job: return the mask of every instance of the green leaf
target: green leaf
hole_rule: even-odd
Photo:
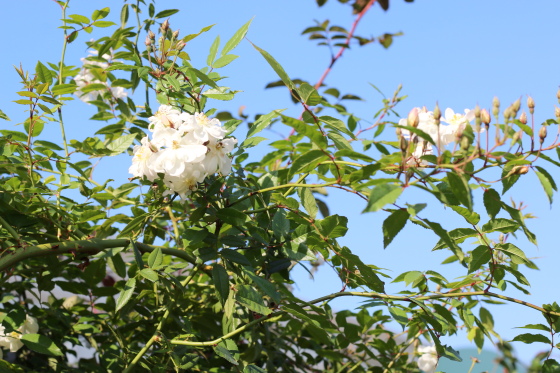
[[[168,9],[166,10],[165,10],[158,12],[155,16],[156,19],[169,17],[179,12],[179,10],[177,9]]]
[[[316,125],[311,125],[299,120],[287,116],[281,115],[283,123],[295,129],[297,134],[307,136],[318,148],[323,149],[327,149],[327,141],[325,136],[324,136]]]
[[[92,25],[96,27],[104,28],[109,27],[117,24],[113,23],[115,22],[109,21],[104,21],[100,20],[102,21],[95,21]]]
[[[283,82],[291,91],[295,89],[295,85],[291,80],[288,75],[279,63],[268,53],[252,43],[251,43],[255,49],[261,53],[261,54],[277,74]]]
[[[141,270],[140,270],[139,274],[146,279],[152,282],[157,282],[159,278],[157,273],[153,270],[150,268],[145,268]]]
[[[483,195],[483,202],[487,212],[490,217],[494,219],[501,209],[501,201],[499,193],[495,190],[490,188],[485,191]]]
[[[327,128],[340,132],[347,135],[353,139],[356,139],[354,135],[346,126],[342,120],[329,116],[322,116],[318,118],[321,122],[325,123]]]
[[[150,268],[154,268],[159,266],[162,264],[163,260],[163,254],[161,248],[157,247],[150,253],[150,254],[148,258],[148,265]]]
[[[497,218],[491,220],[487,223],[482,226],[482,230],[484,233],[488,233],[496,231],[503,233],[510,233],[514,232],[519,228],[519,224],[511,220],[503,218]]]
[[[263,291],[264,295],[265,294],[273,300],[278,304],[281,300],[280,295],[275,288],[274,284],[246,269],[243,270],[251,279],[256,286]]]
[[[502,251],[511,258],[512,262],[516,264],[526,264],[530,263],[523,251],[514,245],[510,243],[505,243],[503,244],[498,244],[493,248],[496,250]]]
[[[59,84],[52,87],[52,93],[55,95],[61,95],[69,93],[74,93],[77,87],[75,84]]]
[[[452,205],[453,206],[449,206],[449,207],[460,215],[464,217],[467,222],[473,225],[477,225],[480,220],[480,215],[477,213],[473,211],[467,209],[460,206],[456,206]]]
[[[237,46],[245,36],[252,21],[252,19],[245,24],[237,31],[235,33],[226,43],[223,48],[221,52],[221,56],[225,56]]]
[[[193,72],[202,82],[212,87],[213,88],[218,88],[218,86],[215,81],[210,78],[210,77],[199,70],[191,67],[190,66],[188,70]]]
[[[232,262],[245,266],[251,266],[251,262],[243,255],[237,251],[232,249],[224,248],[226,249],[222,249],[219,253],[223,258]]]
[[[289,173],[290,177],[296,174],[303,173],[307,173],[312,171],[317,168],[320,163],[325,161],[329,159],[328,153],[322,150],[315,149],[304,153],[295,159],[292,164]]]
[[[279,209],[275,214],[272,220],[272,227],[273,233],[276,238],[280,239],[288,234],[290,230],[290,222],[286,217],[286,213],[284,209]]]
[[[244,213],[234,208],[225,208],[217,211],[216,216],[221,220],[225,222],[234,226],[240,226],[244,224],[247,219],[247,215]]]
[[[486,245],[480,245],[472,251],[468,268],[468,272],[471,273],[477,270],[490,261],[492,257],[491,251]]]
[[[229,54],[221,57],[214,61],[211,67],[216,68],[220,68],[224,67],[233,61],[238,58],[238,55]]]
[[[462,204],[472,212],[472,197],[471,190],[469,186],[467,181],[464,176],[453,172],[447,172],[447,181],[450,186],[453,193]]]
[[[269,315],[272,311],[263,304],[262,296],[251,287],[247,285],[238,285],[237,288],[236,300],[243,305],[252,311],[256,312],[263,315]]]
[[[547,359],[544,363],[542,367],[542,373],[559,373],[560,371],[560,365],[556,360],[552,359]]]
[[[557,190],[555,182],[551,175],[543,168],[538,166],[535,166],[536,169],[535,172],[548,198],[550,204],[552,204],[553,198],[553,190]]]
[[[134,237],[138,234],[139,234],[141,230],[143,227],[144,223],[148,217],[149,213],[144,213],[132,219],[125,227],[118,236],[120,238],[126,237],[127,238],[131,236]]]
[[[36,75],[40,82],[46,83],[50,85],[54,76],[54,74],[44,65],[39,61],[38,61],[35,68]]]
[[[130,278],[125,284],[119,295],[116,305],[116,311],[118,311],[126,305],[131,298],[134,292],[136,285],[136,279],[134,278]]]
[[[381,209],[388,204],[392,204],[396,201],[403,191],[403,188],[399,184],[387,183],[376,186],[370,193],[367,206],[362,212],[373,212],[377,211]]]
[[[229,282],[229,276],[226,269],[222,265],[215,263],[212,269],[212,278],[216,291],[217,296],[223,306],[228,298],[230,289]]]
[[[305,82],[302,82],[298,88],[298,92],[304,103],[310,106],[314,106],[319,104],[320,103],[322,99],[321,97],[314,87],[309,84]]]
[[[528,324],[522,327],[518,327],[518,328],[522,328],[540,330],[550,332],[550,327],[547,326],[542,324]]]
[[[450,236],[448,232],[442,228],[442,226],[438,223],[432,222],[426,219],[423,222],[427,223],[430,228],[438,235],[451,251],[455,254],[459,261],[463,262],[464,256],[463,252],[460,248]]]
[[[298,188],[298,193],[303,206],[311,218],[314,219],[316,218],[318,210],[317,202],[310,189],[311,188]]]
[[[208,66],[212,66],[213,63],[216,57],[220,42],[220,39],[219,34],[215,39],[210,48],[210,51],[206,61]]]
[[[229,362],[235,365],[239,365],[239,364],[232,354],[231,354],[229,350],[222,345],[218,345],[213,348],[217,355],[225,359]]]
[[[136,134],[130,134],[119,137],[111,142],[107,145],[107,149],[111,151],[113,153],[110,155],[117,155],[122,153],[126,151],[133,143],[136,137]]]
[[[104,8],[99,10],[95,10],[93,11],[91,19],[95,21],[101,19],[106,18],[110,11],[110,8],[106,7]]]
[[[526,334],[521,334],[515,337],[512,341],[519,341],[524,343],[529,344],[536,342],[540,342],[545,343],[550,345],[551,343],[550,339],[548,337],[538,334],[524,333]]]
[[[1,110],[0,111],[0,119],[4,119],[5,120],[10,121],[9,117]]]
[[[25,334],[21,336],[21,340],[27,347],[36,352],[47,355],[56,356],[65,356],[56,344],[48,337],[43,335],[37,334]]]
[[[407,130],[421,138],[425,141],[433,145],[437,146],[431,136],[423,131],[411,126],[405,126],[397,125],[394,127]]]
[[[267,373],[267,371],[255,365],[251,364],[251,365],[246,366],[243,371],[243,373]]]
[[[265,128],[269,126],[273,120],[279,116],[281,112],[285,110],[286,109],[281,109],[283,110],[276,110],[269,113],[265,115],[261,115],[251,126],[247,134],[247,138],[248,138],[263,130]]]
[[[383,243],[385,248],[389,245],[396,236],[404,227],[408,221],[410,215],[406,209],[400,209],[395,211],[384,220],[382,228],[383,230]]]

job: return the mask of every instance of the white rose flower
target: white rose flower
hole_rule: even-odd
[[[231,167],[232,165],[230,157],[228,155],[237,143],[237,139],[229,138],[218,141],[211,141],[208,145],[209,151],[204,159],[203,164],[208,174],[219,172],[223,175],[228,175],[231,171]]]
[[[426,373],[434,373],[436,369],[438,363],[438,359],[436,350],[435,346],[420,346],[417,350],[418,353],[422,354],[417,362],[419,368]]]
[[[85,93],[82,91],[85,87],[91,84],[102,84],[106,86],[114,98],[123,98],[127,96],[127,93],[123,87],[110,87],[107,83],[97,79],[91,71],[91,67],[98,67],[105,70],[109,65],[107,62],[95,61],[91,61],[86,58],[81,58],[82,63],[84,65],[78,74],[74,79],[78,88],[75,93],[82,101],[87,103],[90,101],[96,100],[103,96],[108,90],[96,90]],[[112,56],[104,55],[103,58],[110,60]],[[92,54],[96,54],[95,52],[91,52]]]

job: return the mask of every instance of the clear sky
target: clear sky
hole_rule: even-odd
[[[347,93],[357,94],[365,100],[348,105],[367,125],[381,106],[381,96],[369,84],[374,84],[389,97],[400,83],[408,98],[396,108],[403,117],[412,107],[426,105],[431,109],[437,100],[441,108],[450,107],[457,111],[476,106],[490,108],[492,98],[498,95],[504,107],[520,97],[524,103],[529,94],[536,100],[536,124],[553,117],[560,80],[558,42],[560,38],[558,19],[560,4],[557,0],[524,1],[518,0],[466,1],[435,0],[406,3],[402,0],[392,0],[388,13],[375,4],[359,25],[357,35],[377,36],[387,32],[403,32],[386,51],[378,43],[348,50],[324,83]],[[272,54],[292,77],[316,82],[329,62],[328,49],[315,47],[315,43],[300,35],[303,29],[314,24],[314,19],[349,28],[353,18],[347,8],[332,0],[319,10],[313,0],[183,2],[163,0],[155,3],[159,10],[181,6],[181,12],[171,18],[171,27],[181,29],[181,34],[194,33],[204,26],[217,24],[210,32],[187,45],[186,50],[193,59],[195,66],[203,66],[211,42],[218,33],[224,42],[243,24],[254,17],[248,36],[251,41]],[[3,41],[0,63],[0,108],[11,118],[11,122],[0,121],[0,128],[10,128],[25,119],[25,113],[12,101],[18,99],[19,78],[12,66],[22,64],[24,69],[32,71],[37,61],[57,63],[61,51],[60,8],[53,0],[6,1],[0,11],[0,31]],[[409,225],[385,251],[382,247],[381,223],[386,216],[382,213],[360,215],[364,206],[360,198],[332,191],[327,201],[332,212],[350,216],[350,230],[343,242],[368,263],[391,269],[394,276],[404,271],[435,269],[451,278],[465,274],[458,266],[436,267],[449,254],[430,251],[437,241],[436,236]],[[513,294],[538,305],[560,300],[556,274],[560,256],[556,235],[559,210],[557,203],[551,209],[533,173],[522,177],[509,195],[528,204],[528,210],[540,219],[528,222],[540,241],[538,249],[521,240],[519,244],[529,257],[534,257],[541,270],[528,272],[532,295]],[[278,79],[259,54],[245,41],[233,52],[241,57],[222,71],[228,76],[227,85],[243,92],[230,102],[215,101],[216,109],[236,112],[242,105],[246,114],[266,113],[274,109],[287,108],[291,115],[298,116],[300,108],[291,103],[285,90],[280,88],[264,90],[264,85]],[[509,305],[493,308],[497,329],[507,341],[520,332],[513,327],[545,321],[538,313],[521,306]],[[329,267],[321,267],[312,282],[304,271],[296,272],[298,295],[310,299],[340,290],[340,283]],[[96,109],[77,100],[66,111],[67,137],[80,139],[95,132],[102,124],[86,120]],[[97,168],[95,177],[123,180],[131,158],[121,157],[114,160],[103,160]],[[89,15],[97,7],[110,6],[116,23],[122,2],[74,0],[68,12]],[[87,55],[86,41],[100,34],[82,34],[68,47],[66,64],[81,65],[80,58]],[[516,342],[515,347],[524,360],[545,349],[544,345],[526,345]],[[398,202],[436,202],[420,193],[405,193]],[[353,307],[359,304],[358,299],[333,302],[334,308]],[[46,133],[52,141],[59,138],[58,125],[54,124]],[[467,339],[447,338],[444,343],[459,347]],[[461,221],[449,219],[443,225],[450,230]],[[555,180],[560,181],[558,169],[548,168]],[[452,216],[435,206],[431,213]],[[264,136],[277,140],[280,135],[268,131]],[[256,148],[255,160],[264,151]],[[397,291],[398,287],[388,286],[388,291]],[[484,211],[478,199],[478,210]],[[243,138],[242,130],[235,136]]]

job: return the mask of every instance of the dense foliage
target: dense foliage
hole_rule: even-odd
[[[64,48],[61,62],[38,61],[33,71],[17,67],[22,86],[16,93],[20,95],[22,130],[0,129],[0,285],[0,346],[2,371],[39,371],[130,372],[134,371],[355,372],[435,371],[438,359],[461,360],[460,354],[444,340],[464,328],[479,349],[492,340],[503,353],[500,364],[511,373],[519,366],[510,346],[494,330],[493,316],[486,304],[507,303],[501,308],[532,307],[536,316],[514,340],[544,344],[555,350],[554,338],[560,330],[560,307],[555,303],[537,306],[509,296],[510,288],[527,292],[526,268],[538,269],[517,244],[517,235],[537,244],[520,206],[501,197],[526,173],[535,173],[551,203],[557,185],[547,168],[558,167],[560,112],[540,126],[534,124],[535,102],[528,98],[525,113],[519,100],[504,108],[496,98],[487,110],[476,107],[459,114],[451,110],[414,108],[405,119],[395,120],[395,107],[403,98],[398,90],[383,102],[370,126],[363,126],[344,104],[357,97],[326,85],[324,77],[316,84],[293,79],[267,51],[253,45],[280,79],[268,85],[287,89],[303,114],[292,118],[279,109],[252,119],[220,110],[220,102],[236,98],[219,69],[236,61],[232,52],[250,29],[249,21],[223,44],[217,36],[204,66],[193,66],[188,51],[189,41],[211,30],[211,26],[186,36],[173,29],[173,10],[156,11],[156,4],[141,0],[124,3],[120,12],[103,7],[90,15],[66,14],[68,2],[58,1],[63,13]],[[353,203],[362,203],[364,213],[384,214],[383,243],[386,248],[409,222],[433,232],[439,239],[433,250],[449,250],[448,265],[455,266],[459,277],[450,280],[434,270],[406,272],[396,276],[360,258],[337,240],[347,232],[348,218],[328,211],[328,188],[342,189]],[[357,1],[351,4],[356,20],[350,30],[324,22],[305,29],[304,34],[335,51],[328,71],[352,43],[390,46],[397,33],[371,38],[355,35],[355,26],[376,1]],[[290,272],[296,265],[333,267],[344,285],[340,291],[308,302],[293,295]],[[84,105],[78,99],[95,106],[98,111],[91,119],[103,123],[91,137],[66,140],[63,114],[67,105]],[[96,158],[124,155],[130,155],[130,181],[119,185],[92,177]],[[449,230],[426,212],[426,203],[405,203],[410,189],[429,195],[462,219],[463,224]],[[106,37],[86,42],[91,54],[83,59],[83,66],[65,65],[64,52],[79,35],[97,28],[110,30]],[[339,297],[363,297],[361,308],[334,312],[328,302]],[[536,357],[533,371],[559,372],[560,366],[546,354]],[[263,135],[271,125],[288,128],[286,139],[267,143]],[[60,123],[60,142],[41,137],[48,122]],[[385,292],[385,281],[403,283],[402,291],[393,295]],[[267,155],[255,158],[250,151],[260,143],[267,144]],[[235,134],[243,125],[249,128],[246,136]],[[389,1],[379,2],[387,10]]]

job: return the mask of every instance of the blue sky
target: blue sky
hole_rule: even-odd
[[[556,0],[532,2],[515,0],[473,1],[430,0],[407,3],[401,0],[392,0],[389,12],[384,12],[376,4],[364,18],[356,34],[376,37],[386,32],[404,32],[387,51],[377,44],[348,50],[324,83],[347,93],[357,94],[365,99],[348,106],[367,124],[380,107],[381,95],[369,85],[376,85],[389,97],[400,83],[408,98],[396,108],[403,117],[412,107],[425,105],[431,108],[438,101],[441,108],[450,107],[457,111],[476,106],[490,108],[493,96],[499,97],[504,107],[520,97],[524,103],[529,94],[536,100],[536,124],[553,117],[560,77],[558,43],[560,31],[557,26],[560,3]],[[274,56],[292,77],[316,82],[329,62],[328,49],[320,48],[300,34],[303,29],[314,24],[314,19],[349,28],[353,18],[347,8],[332,0],[319,10],[313,0],[182,2],[163,0],[155,3],[159,10],[181,6],[181,12],[171,18],[171,28],[180,29],[182,34],[193,33],[210,24],[217,24],[210,32],[188,44],[186,48],[196,66],[203,66],[211,42],[219,34],[224,42],[243,24],[254,17],[247,38]],[[0,128],[10,128],[25,119],[25,114],[12,101],[18,99],[19,79],[12,66],[22,64],[24,69],[32,71],[37,61],[57,63],[61,50],[60,9],[54,1],[28,0],[3,4],[0,32],[4,35],[3,52],[0,64],[0,107],[13,121],[0,123]],[[332,212],[350,216],[350,230],[343,242],[367,262],[392,270],[394,277],[403,271],[436,269],[451,278],[464,274],[458,267],[437,266],[448,254],[430,251],[438,240],[434,235],[409,225],[385,251],[382,247],[381,223],[386,216],[382,213],[362,215],[363,201],[341,192],[331,192],[328,202]],[[560,299],[555,276],[560,257],[554,232],[557,227],[558,205],[550,207],[533,173],[523,176],[509,195],[528,204],[528,210],[539,218],[528,223],[539,238],[538,249],[522,240],[518,244],[529,256],[534,258],[541,271],[528,271],[532,295],[513,294],[538,305]],[[274,109],[287,108],[290,115],[298,116],[300,109],[289,101],[287,92],[280,88],[264,90],[265,84],[278,79],[272,70],[248,42],[244,41],[234,52],[241,57],[224,69],[222,74],[228,76],[227,85],[243,92],[230,102],[215,101],[216,109],[236,112],[242,105],[246,114],[266,113]],[[507,341],[520,332],[513,327],[545,321],[538,313],[521,306],[509,305],[493,308],[497,329]],[[328,267],[322,266],[312,282],[303,270],[296,273],[298,295],[309,299],[340,290],[340,283]],[[67,137],[80,139],[95,132],[101,125],[87,120],[96,109],[77,100],[66,110]],[[126,157],[102,161],[96,169],[97,179],[110,178],[123,181],[131,159]],[[74,0],[68,12],[89,15],[97,7],[111,6],[113,20],[117,22],[122,2]],[[80,58],[87,55],[86,41],[100,34],[82,35],[67,48],[66,64],[81,65]],[[515,344],[520,356],[526,360],[546,346]],[[436,202],[419,193],[405,193],[399,202]],[[444,226],[450,230],[455,227],[450,214],[436,206],[430,212],[446,219]],[[334,308],[353,307],[359,304],[356,299],[333,302]],[[45,132],[53,141],[59,138],[57,124]],[[448,338],[445,343],[458,347],[467,340],[463,338]],[[551,175],[559,182],[559,170],[550,168]],[[273,140],[280,137],[269,131],[265,136]],[[266,149],[256,149],[255,159]],[[389,291],[399,288],[388,286]]]

